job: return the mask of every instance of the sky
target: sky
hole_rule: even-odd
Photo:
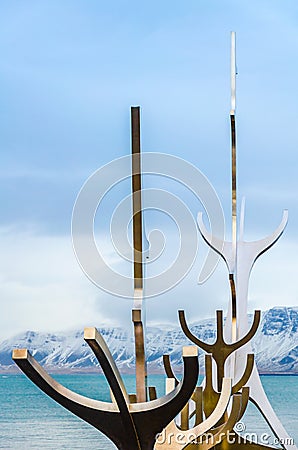
[[[1,205],[0,214],[0,338],[5,339],[25,330],[54,331],[93,326],[130,324],[131,301],[111,295],[92,283],[80,268],[72,246],[71,219],[76,197],[85,182],[98,168],[130,153],[130,106],[141,105],[142,152],[166,153],[184,159],[196,167],[208,178],[222,204],[229,238],[231,208],[230,132],[229,125],[230,99],[230,32],[235,30],[237,38],[237,165],[238,199],[246,198],[245,240],[260,239],[272,233],[281,221],[283,209],[289,209],[289,223],[279,242],[258,260],[252,272],[249,293],[249,310],[298,305],[298,205],[298,134],[298,4],[290,0],[252,0],[244,3],[234,0],[137,1],[53,0],[31,1],[3,0],[0,5],[0,141],[1,145],[0,160]],[[229,298],[227,269],[221,261],[207,282],[199,286],[197,279],[208,250],[199,236],[197,257],[186,278],[166,293],[146,301],[148,323],[177,323],[177,309],[185,309],[189,321],[214,316],[216,308],[226,310]],[[131,262],[120,259],[110,241],[109,227],[113,210],[130,192],[130,181],[126,180],[107,195],[96,215],[96,243],[111,266],[129,276],[132,272]],[[149,211],[144,215],[148,232],[160,227],[167,236],[168,253],[151,263],[147,273],[163,270],[175,253],[178,242],[176,225],[163,212]],[[186,204],[195,220],[203,205],[178,183],[162,176],[146,175],[143,179],[144,186],[171,191]],[[120,217],[116,226],[125,229]]]

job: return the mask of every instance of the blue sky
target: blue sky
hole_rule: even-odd
[[[130,105],[142,105],[142,148],[144,152],[164,152],[183,158],[195,165],[209,178],[222,202],[228,226],[230,211],[230,170],[229,125],[230,94],[229,61],[230,30],[237,32],[237,68],[238,194],[246,197],[246,238],[261,238],[271,233],[278,224],[284,208],[289,209],[289,224],[277,246],[260,259],[254,269],[249,296],[251,310],[257,307],[265,309],[275,305],[297,305],[298,191],[297,170],[298,130],[298,63],[298,4],[292,1],[254,0],[247,2],[220,0],[127,2],[123,1],[4,1],[0,4],[0,83],[1,87],[0,118],[1,127],[0,178],[1,187],[0,236],[2,250],[0,268],[1,334],[3,338],[26,329],[59,329],[121,322],[123,316],[130,320],[129,303],[103,293],[86,278],[78,266],[71,246],[70,227],[72,209],[77,195],[86,178],[99,167],[130,152]],[[213,315],[215,308],[226,308],[228,296],[227,275],[222,263],[205,285],[196,286],[199,262],[186,280],[166,297],[148,301],[147,316],[150,321],[176,321],[176,309],[183,307],[194,319]],[[190,207],[195,215],[200,205],[191,203]],[[203,246],[200,242],[198,260],[203,259]]]

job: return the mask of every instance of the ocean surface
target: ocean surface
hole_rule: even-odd
[[[23,375],[0,375],[0,448],[8,450],[50,449],[55,450],[65,449],[70,450],[76,449],[87,450],[111,450],[117,448],[100,433],[92,427],[74,416],[44,394]],[[262,381],[271,403],[284,426],[298,446],[298,376],[263,376]],[[55,375],[55,379],[67,387],[81,394],[100,400],[109,401],[109,389],[103,375]],[[263,433],[271,437],[271,432],[252,405],[242,420],[242,431],[256,433],[259,437]],[[157,375],[149,377],[149,384],[157,387],[158,395],[162,395],[164,391],[164,376]],[[135,392],[133,375],[124,377],[128,392]]]

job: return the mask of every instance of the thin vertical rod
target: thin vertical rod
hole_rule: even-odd
[[[232,249],[234,264],[234,271],[236,267],[236,262],[237,254],[236,256],[237,242],[237,177],[236,154],[236,124],[235,120],[236,104],[236,36],[235,32],[231,32],[231,109],[230,113],[231,135],[232,176]],[[230,280],[232,303],[232,340],[235,341],[237,337],[237,321],[236,298],[236,293],[234,273],[230,275]]]
[[[231,110],[230,114],[231,128],[231,140],[232,162],[232,236],[233,250],[235,251],[236,247],[237,233],[237,184],[236,161],[236,125],[235,121],[236,101],[236,39],[235,32],[232,32],[231,35]]]
[[[133,239],[134,281],[134,305],[132,313],[132,318],[134,326],[135,349],[136,369],[136,392],[137,402],[145,402],[147,399],[147,377],[145,351],[144,329],[142,319],[143,287],[143,235],[142,212],[142,197],[141,174],[141,164],[140,125],[140,107],[131,107],[131,130],[132,152],[132,187],[133,201]]]
[[[132,181],[133,203],[133,237],[134,259],[134,289],[143,289],[143,269],[142,252],[143,248],[142,237],[142,214],[141,179],[141,159],[140,150],[141,152],[140,143],[140,107],[131,107],[131,114],[132,150]]]
[[[236,106],[236,34],[235,32],[231,32],[231,113],[235,114]]]

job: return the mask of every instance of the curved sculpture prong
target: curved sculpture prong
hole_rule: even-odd
[[[195,433],[198,436],[205,433],[216,425],[224,414],[228,406],[232,390],[232,380],[228,378],[223,379],[221,394],[220,392],[216,405],[211,413],[202,423],[198,425],[188,432],[188,437],[191,433]]]
[[[221,390],[221,381],[224,376],[224,366],[227,359],[232,353],[249,342],[256,332],[259,326],[261,314],[259,310],[255,311],[253,323],[249,331],[242,338],[235,342],[231,343],[226,342],[223,335],[223,311],[216,311],[217,317],[217,336],[215,342],[212,344],[205,343],[195,336],[193,334],[190,330],[187,324],[184,310],[179,310],[179,319],[181,327],[184,333],[190,340],[208,353],[212,354],[217,366],[217,385],[218,391]]]
[[[129,406],[137,430],[141,445],[141,449],[152,449],[156,437],[182,409],[189,400],[195,388],[199,370],[197,349],[192,346],[190,347],[183,347],[183,357],[185,370],[183,379],[174,390],[167,395],[159,399],[144,403],[137,403]]]
[[[232,406],[231,411],[226,422],[222,425],[213,429],[211,429],[204,435],[202,435],[202,438],[197,439],[195,443],[191,443],[185,446],[184,449],[191,450],[208,450],[220,444],[233,429],[236,423],[239,419],[242,408],[242,394],[237,394],[232,397]]]
[[[247,437],[243,437],[233,430],[234,425],[228,431],[228,435],[224,436],[220,443],[216,443],[214,449],[219,450],[268,450],[273,449],[273,447],[267,446],[254,442],[250,441]],[[249,399],[249,387],[243,387],[241,394],[241,405],[239,409],[238,419],[237,417],[236,421],[239,422],[242,418],[244,413],[247,407]],[[240,394],[234,394],[234,396]]]
[[[203,407],[205,415],[208,416],[211,414],[218,400],[220,394],[214,390],[213,383],[212,363],[212,359],[211,355],[205,355],[205,386],[203,390]],[[242,407],[240,417],[244,414],[249,398],[249,387],[244,386],[250,377],[254,362],[254,355],[248,355],[246,369],[241,379],[234,385],[232,385],[232,395],[237,394],[242,388]]]
[[[132,309],[132,319],[134,328],[135,348],[136,372],[136,394],[138,402],[142,402],[146,401],[147,397],[147,374],[145,352],[145,347],[144,328],[142,318],[142,312],[141,308],[137,309]]]
[[[197,386],[192,394],[191,399],[195,404],[195,408],[190,414],[189,411],[183,410],[181,411],[181,415],[188,414],[188,422],[195,415],[195,426],[203,421],[203,411],[202,407],[203,401],[203,391],[202,387]],[[168,379],[172,379],[177,387],[179,382],[173,371],[170,360],[170,356],[167,354],[163,354],[163,362],[166,374]],[[181,428],[184,429],[182,425],[182,416],[181,419]]]
[[[105,342],[98,331],[94,328],[87,328],[85,332],[85,339],[94,351],[103,369],[111,388],[114,401],[110,403],[94,400],[80,395],[66,388],[49,376],[26,349],[18,349],[13,351],[13,359],[22,371],[43,391],[49,396],[67,409],[99,430],[112,440],[120,450],[148,450],[153,449],[156,436],[181,410],[190,398],[195,388],[198,376],[198,352],[196,347],[183,347],[184,375],[183,379],[172,392],[158,399],[142,403],[130,403],[120,375]]]
[[[243,346],[251,340],[257,331],[258,328],[260,323],[261,316],[261,312],[260,310],[256,310],[255,309],[254,314],[253,322],[250,329],[247,333],[246,335],[241,338],[236,342],[231,344],[226,344],[228,345],[236,350]]]
[[[226,439],[227,435],[232,432],[235,425],[242,417],[248,403],[249,395],[249,388],[244,388],[241,394],[235,394],[232,398],[232,406],[231,411],[225,423],[215,428],[211,427],[206,431],[198,435],[197,433],[198,427],[195,427],[186,433],[181,433],[173,421],[167,428],[165,437],[169,436],[173,438],[169,441],[161,443],[157,443],[154,450],[162,450],[164,447],[166,450],[187,449],[189,450],[194,449],[207,450],[216,446]],[[179,439],[175,439],[175,432],[179,434]]]
[[[209,246],[215,250],[223,259],[227,266],[229,273],[235,275],[237,318],[237,339],[242,338],[246,333],[248,328],[247,309],[248,289],[250,273],[258,257],[274,245],[282,234],[286,226],[288,218],[288,211],[284,210],[282,219],[279,225],[271,235],[263,239],[251,242],[244,241],[244,217],[245,207],[243,202],[241,207],[240,228],[240,234],[236,244],[236,260],[232,251],[232,243],[218,239],[210,234],[205,227],[203,222],[202,213],[198,214],[198,225],[202,236]],[[250,389],[250,399],[257,407],[263,416],[273,432],[280,442],[291,442],[291,439],[276,415],[265,393],[255,363],[254,368],[248,382]],[[233,378],[242,377],[243,369],[247,355],[252,352],[251,345],[252,344],[248,343],[236,351],[234,361],[232,356],[227,362],[227,374]],[[230,304],[225,327],[225,336],[229,339],[233,340],[232,325],[232,306]],[[287,450],[297,450],[297,446],[290,444],[283,444],[282,447]]]
[[[198,212],[197,219],[198,227],[202,237],[208,245],[222,257],[228,267],[229,272],[231,273],[233,272],[232,249],[232,243],[221,239],[214,236],[207,230],[203,221],[203,212]]]
[[[248,382],[251,376],[254,366],[254,355],[252,354],[247,354],[247,361],[246,365],[245,370],[242,376],[239,380],[234,386],[233,384],[232,393],[234,394],[240,391]]]
[[[232,250],[232,242],[222,240],[212,236],[205,226],[203,220],[203,213],[199,212],[197,216],[197,221],[199,230],[203,238],[208,245],[222,257],[226,264],[230,273],[234,273],[236,265],[235,254]],[[257,258],[274,245],[283,233],[288,221],[288,211],[284,209],[282,219],[279,225],[272,234],[265,238],[251,242],[241,241],[244,245],[249,245],[253,257],[250,263],[251,267],[252,267]]]
[[[129,402],[129,397],[127,393],[126,389],[121,376],[110,351],[105,341],[102,336],[95,327],[89,327],[84,329],[84,339],[91,348],[99,363],[105,375],[107,380],[109,380],[109,384],[116,402],[119,406],[123,404],[127,405]]]
[[[203,404],[203,409],[207,418],[210,415],[216,406],[220,393],[214,390],[213,383],[212,356],[208,353],[205,357],[205,385],[203,391],[202,389],[200,400],[202,396],[201,404]],[[241,378],[236,384],[232,386],[232,395],[238,393],[241,389],[248,397],[249,388],[243,386],[248,382],[251,375],[253,369],[254,363],[254,355],[250,353],[247,357],[247,362],[245,370]],[[194,414],[199,417],[200,411],[198,403],[198,397],[197,399],[194,392],[191,398],[196,404],[196,409],[189,415],[190,420]],[[170,367],[170,373],[174,374],[170,364],[170,360],[167,354],[167,366]],[[175,384],[178,381],[174,375]],[[245,412],[243,410],[242,414]]]
[[[249,387],[243,387],[241,394],[233,394],[232,410],[226,422],[222,425],[210,430],[206,435],[204,442],[197,444],[192,444],[185,447],[189,450],[194,449],[206,450],[210,448],[222,449],[223,450],[234,448],[238,450],[242,448],[239,443],[251,445],[251,443],[246,442],[237,434],[233,430],[234,427],[237,421],[240,421],[247,407],[249,399]],[[267,450],[271,447],[260,446],[259,450],[262,448]],[[234,439],[230,440],[231,435]],[[252,450],[254,448],[248,447]],[[223,443],[223,446],[219,445]]]
[[[131,443],[131,449],[135,450],[139,450],[140,447],[135,434],[131,435],[131,427],[125,428],[126,420],[122,422],[120,419],[119,407],[114,403],[108,403],[88,398],[78,394],[66,388],[51,377],[39,364],[27,349],[17,349],[13,351],[13,359],[18,366],[25,374],[28,378],[50,397],[58,403],[70,411],[102,432],[115,443],[115,445],[120,449],[121,439],[121,435],[128,433],[129,439]],[[115,429],[118,429],[117,436],[115,434]],[[130,448],[127,445],[127,450]]]
[[[175,380],[175,386],[177,386],[179,382],[174,373],[171,364],[170,359],[170,355],[168,354],[164,354],[163,357],[163,363],[167,378],[171,378]]]
[[[210,353],[205,356],[205,385],[203,389],[203,409],[206,417],[210,416],[216,405],[220,394],[214,389],[213,384],[213,378],[212,357]]]
[[[212,357],[210,353],[205,356],[205,369],[206,379],[204,391],[202,387],[197,387],[191,398],[197,405],[198,401],[198,390],[203,391],[199,393],[205,395],[205,403],[211,403],[211,406],[204,411],[207,416],[211,414],[218,400],[220,394],[214,390],[212,381],[213,377],[212,372]],[[247,382],[250,376],[253,369],[254,359],[254,355],[250,353],[247,357],[247,365],[244,373],[240,380],[236,384],[232,386],[232,394],[237,394]],[[176,387],[179,382],[173,371],[170,360],[170,356],[167,354],[163,354],[163,360],[164,366],[167,377],[174,380]],[[189,415],[190,420],[196,412],[196,410],[195,410]]]
[[[186,447],[188,450],[196,448],[202,450],[206,450],[210,448],[218,448],[219,444],[226,440],[228,434],[234,433],[233,429],[237,421],[240,421],[247,407],[249,398],[249,388],[245,387],[240,394],[234,394],[232,397],[232,407],[231,412],[226,422],[222,425],[216,427],[210,430],[204,437],[204,441],[194,445],[194,444],[189,445]],[[231,442],[228,438],[227,443]],[[227,447],[225,442],[224,449]],[[240,448],[236,445],[237,450]]]
[[[189,416],[190,420],[194,415],[195,417],[195,424],[193,425],[197,426],[199,423],[203,422],[203,389],[201,386],[197,386],[191,398],[194,402],[195,403],[195,407],[193,411]]]
[[[179,381],[174,372],[171,365],[170,359],[170,355],[168,354],[164,354],[163,357],[163,361],[164,367],[166,374],[167,378],[175,380],[174,381],[176,387],[179,383]],[[198,393],[201,388],[202,387],[196,387],[194,392],[191,398],[194,402],[197,402],[196,398],[197,400]],[[191,414],[190,419],[193,415],[193,412],[192,415]]]
[[[208,447],[217,450],[276,450],[276,447],[266,446],[252,441],[247,438],[247,436],[243,437],[233,430],[234,424],[232,428],[227,426],[226,429],[229,428],[223,437],[220,433],[219,438],[222,442],[216,442],[214,438],[214,440],[217,444],[213,447]],[[242,390],[240,411],[237,419],[235,420],[238,422],[242,419],[243,413],[246,409],[248,403],[249,393],[248,394],[249,388],[247,387]],[[199,448],[201,450],[201,447],[187,447],[188,450],[192,448],[194,450]],[[207,450],[206,446],[202,449]],[[224,430],[220,430],[222,434]],[[216,430],[210,430],[213,432]],[[222,428],[221,426],[217,429]]]
[[[256,255],[254,261],[262,254],[273,246],[277,241],[283,233],[288,221],[288,210],[284,210],[283,213],[282,219],[279,225],[274,231],[272,234],[262,239],[250,242],[243,241],[245,245],[246,244],[254,248],[254,252]]]
[[[248,386],[244,386],[241,391],[242,397],[241,408],[239,414],[238,421],[242,418],[246,410],[249,400],[249,392],[250,390]]]
[[[230,399],[232,384],[232,380],[228,378],[224,378],[222,386],[222,391],[219,398],[216,406],[211,415],[207,418],[201,423],[190,429],[184,431],[178,428],[174,420],[171,421],[164,431],[165,435],[169,436],[171,433],[173,437],[175,437],[178,433],[180,437],[180,443],[174,438],[169,442],[161,442],[157,441],[155,445],[155,450],[172,450],[181,449],[181,440],[183,439],[184,442],[190,442],[201,435],[207,432],[214,426],[223,415],[227,409]]]

